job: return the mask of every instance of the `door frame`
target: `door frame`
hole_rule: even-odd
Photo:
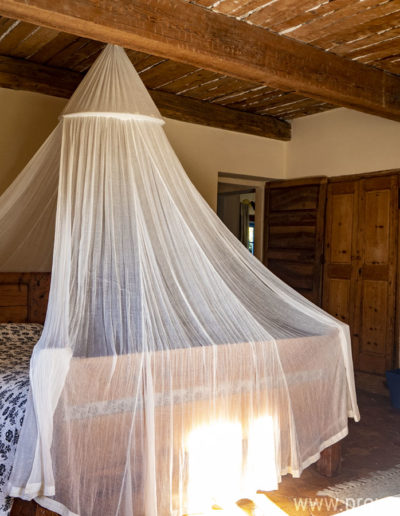
[[[261,262],[263,258],[263,252],[264,214],[265,192],[265,187],[266,183],[270,179],[264,178],[255,179],[253,175],[248,177],[241,175],[235,176],[235,174],[224,173],[220,172],[218,175],[218,182],[247,187],[255,190],[255,234],[254,232],[255,239],[254,254]]]

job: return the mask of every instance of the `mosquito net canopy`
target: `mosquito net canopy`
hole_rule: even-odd
[[[0,271],[53,271],[46,323],[31,360],[30,396],[9,485],[10,495],[38,501],[42,505],[64,515],[143,516],[197,514],[208,511],[214,503],[225,509],[238,499],[261,490],[275,490],[282,474],[299,475],[324,449],[346,435],[348,416],[358,419],[348,327],[329,316],[276,278],[229,232],[191,184],[163,132],[162,118],[122,48],[108,45],[68,103],[58,126],[0,201]]]

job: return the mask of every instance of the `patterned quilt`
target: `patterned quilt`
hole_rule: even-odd
[[[29,364],[32,351],[42,332],[42,326],[38,324],[0,324],[0,516],[8,516],[11,510],[12,500],[4,492],[11,470],[17,443],[24,416],[29,386]]]

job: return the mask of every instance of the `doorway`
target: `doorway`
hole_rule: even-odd
[[[262,261],[263,241],[263,223],[265,186],[266,178],[238,175],[220,172],[218,176],[218,186],[217,213],[220,218],[230,230],[243,244],[254,255]]]

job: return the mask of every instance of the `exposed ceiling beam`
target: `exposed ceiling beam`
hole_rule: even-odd
[[[282,140],[290,140],[291,134],[291,125],[287,122],[271,116],[263,116],[232,109],[218,105],[191,98],[155,90],[148,90],[162,115],[166,117],[188,122],[231,130],[261,136]]]
[[[43,65],[38,64],[20,59],[13,58],[0,55],[0,87],[21,90],[31,91],[64,98],[69,98],[80,82],[83,76],[79,73]]]
[[[271,116],[263,116],[244,112],[186,97],[155,90],[148,90],[163,116],[174,119],[271,138],[282,140],[290,140],[291,128],[290,123]],[[28,61],[0,55],[0,87],[33,91],[60,97],[69,98],[83,78],[83,74],[71,71],[38,64]]]
[[[369,67],[283,36],[276,35],[264,29],[206,9],[182,0],[110,0],[103,2],[96,0],[0,0],[0,11],[3,15],[85,37],[115,44],[184,62],[242,79],[263,83],[284,90],[294,90],[303,95],[400,121],[400,77]]]

